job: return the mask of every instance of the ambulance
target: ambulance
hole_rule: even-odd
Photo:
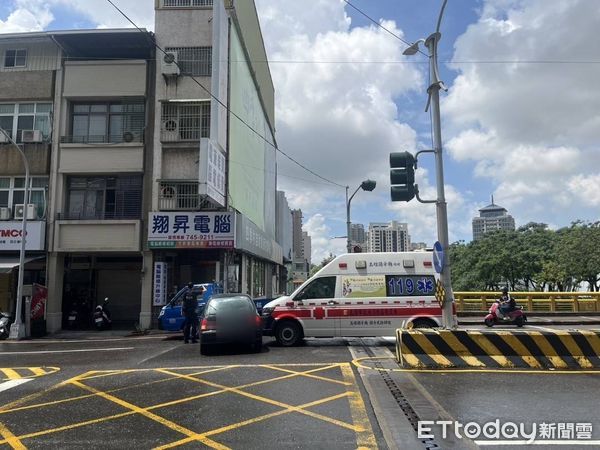
[[[437,327],[442,325],[442,309],[435,296],[438,275],[434,271],[431,252],[401,252],[397,253],[355,253],[338,256],[303,284],[289,296],[280,297],[263,306],[262,315],[266,335],[274,336],[281,346],[292,346],[297,344],[305,337],[349,337],[394,336],[396,329],[410,324],[414,327]]]

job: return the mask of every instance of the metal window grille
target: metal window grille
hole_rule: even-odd
[[[213,0],[164,0],[163,7],[194,7],[213,6]]]
[[[159,209],[163,211],[168,210],[197,210],[201,203],[199,192],[199,187],[198,182],[167,180],[161,180],[159,183]]]
[[[70,177],[68,181],[68,190],[67,195],[68,201],[67,212],[58,216],[59,219],[76,220],[100,220],[123,219],[140,219],[142,211],[141,205],[142,201],[142,176],[123,176],[121,177]]]
[[[173,52],[177,54],[177,63],[180,69],[182,75],[201,76],[211,76],[212,66],[212,47],[170,47],[165,49],[166,52]]]
[[[209,137],[210,125],[210,102],[183,103],[170,102],[162,104],[161,127],[161,141],[166,142],[196,141],[203,137]]]

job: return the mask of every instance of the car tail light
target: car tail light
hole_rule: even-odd
[[[256,316],[255,318],[255,322],[256,326],[261,327],[262,325],[262,320],[260,316]]]
[[[216,325],[214,320],[209,321],[207,318],[203,318],[201,322],[200,330],[203,331],[212,330],[216,329]]]

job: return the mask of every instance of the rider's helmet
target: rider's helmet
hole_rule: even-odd
[[[191,282],[188,282],[187,287],[190,289],[194,288],[193,287],[193,282],[189,281]]]
[[[503,287],[501,291],[503,295],[507,295],[508,293],[508,289],[507,287]]]

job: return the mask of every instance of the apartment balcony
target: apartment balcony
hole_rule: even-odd
[[[64,173],[102,173],[125,172],[144,172],[144,145],[142,133],[124,133],[118,136],[103,135],[99,136],[62,136],[60,146],[61,154],[59,172]]]
[[[199,185],[198,181],[164,180],[159,180],[158,209],[162,211],[194,211],[204,207],[206,202],[203,195],[199,195]]]

